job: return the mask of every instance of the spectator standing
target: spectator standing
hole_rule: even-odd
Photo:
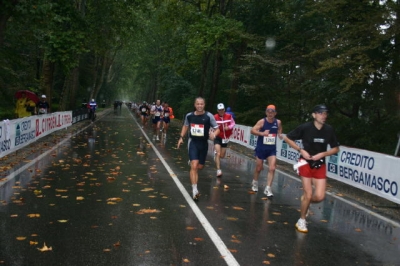
[[[42,95],[41,98],[41,100],[37,103],[36,107],[37,109],[37,113],[38,115],[50,113],[50,106],[48,102],[46,100],[46,95]]]

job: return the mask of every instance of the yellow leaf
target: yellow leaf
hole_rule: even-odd
[[[27,238],[23,236],[19,236],[15,238],[18,239],[16,240],[22,241],[26,239]]]
[[[140,191],[144,192],[152,191],[155,189],[151,188],[145,188]]]
[[[244,210],[244,208],[240,207],[238,207],[234,206],[233,209],[236,210]]]
[[[37,245],[39,243],[35,241],[30,241],[29,244],[32,245]]]
[[[326,223],[329,221],[327,220],[320,220],[321,222]]]
[[[270,265],[270,261],[264,261],[261,263],[268,265]]]
[[[135,203],[131,205],[135,206],[139,206],[141,205],[137,203]]]
[[[235,217],[227,217],[227,220],[233,221],[237,221],[239,219]]]
[[[272,212],[273,215],[281,215],[281,213],[277,212]]]
[[[360,232],[363,231],[359,228],[356,228],[355,230],[356,232]]]
[[[202,238],[196,237],[198,238],[194,238],[195,241],[204,241],[204,239]]]
[[[52,247],[47,247],[45,243],[44,242],[44,246],[41,248],[37,248],[39,251],[44,252],[48,251],[52,251]]]
[[[191,261],[186,258],[184,258],[183,261],[185,263],[189,263]]]
[[[82,196],[78,196],[77,195],[76,200],[84,200],[84,197]]]
[[[267,256],[271,258],[274,258],[276,256],[274,254],[270,253],[268,253]]]
[[[39,218],[40,216],[40,214],[28,214],[27,216],[30,218]]]
[[[117,197],[113,197],[115,198],[108,198],[107,201],[111,201],[118,202],[122,201],[124,199]]]
[[[235,249],[227,249],[232,253],[237,253],[237,250]]]
[[[185,228],[188,230],[195,230],[197,228],[193,227],[188,226],[188,227]]]
[[[64,223],[68,222],[68,220],[58,220],[59,223]]]

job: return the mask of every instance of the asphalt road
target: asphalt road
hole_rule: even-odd
[[[186,145],[178,150],[176,146],[179,128],[171,127],[169,133],[159,141],[153,139],[151,127],[141,129],[132,114],[124,106],[121,112],[105,112],[93,123],[85,121],[72,130],[62,132],[8,158],[7,166],[2,162],[0,189],[0,265],[366,265],[400,265],[399,220],[382,215],[354,200],[349,200],[336,193],[329,193],[324,202],[312,205],[308,223],[309,234],[303,234],[296,231],[294,225],[299,217],[299,198],[301,194],[301,184],[298,177],[291,171],[277,171],[273,186],[274,198],[268,199],[262,194],[266,173],[261,173],[259,193],[250,192],[254,160],[245,155],[231,150],[222,163],[223,176],[220,180],[215,177],[211,145],[205,169],[200,172],[199,189],[201,196],[198,202],[192,201]]]

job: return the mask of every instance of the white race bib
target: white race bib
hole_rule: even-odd
[[[165,117],[169,117],[169,113],[165,113],[164,115]]]
[[[266,145],[275,145],[276,143],[276,134],[269,134],[268,136],[264,136],[263,140],[263,144]]]
[[[155,116],[160,116],[160,112],[155,112]]]
[[[141,108],[143,109],[140,111],[145,112],[148,110],[146,108]]]
[[[227,144],[229,141],[229,139],[222,139],[222,144]]]
[[[204,125],[198,124],[192,124],[190,125],[191,135],[193,136],[200,137],[204,137]]]

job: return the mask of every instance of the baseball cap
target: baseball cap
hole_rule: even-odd
[[[225,108],[223,103],[219,103],[217,106],[217,109],[220,110],[225,109]]]
[[[266,107],[266,110],[270,110],[275,111],[276,109],[275,105],[271,105],[273,104],[269,105]]]
[[[327,105],[321,104],[317,105],[313,108],[313,113],[328,112],[328,108],[325,106]]]
[[[46,95],[42,95],[41,98],[46,98]]]

